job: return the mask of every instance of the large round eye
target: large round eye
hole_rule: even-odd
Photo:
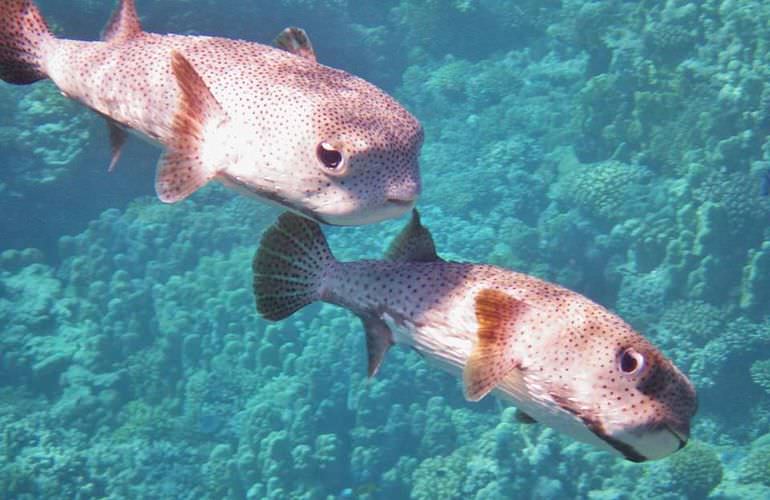
[[[640,372],[644,367],[645,363],[645,359],[643,355],[632,348],[625,348],[620,354],[618,362],[619,367],[622,372],[627,375],[634,375]]]
[[[316,153],[319,160],[326,168],[333,170],[338,170],[342,167],[343,161],[343,157],[342,153],[334,148],[333,146],[326,142],[322,142],[317,146]]]

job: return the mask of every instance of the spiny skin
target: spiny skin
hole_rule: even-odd
[[[257,309],[265,319],[280,320],[318,300],[346,307],[359,316],[366,333],[368,372],[374,375],[392,343],[408,344],[450,373],[462,374],[466,398],[476,402],[491,391],[515,404],[529,418],[636,462],[664,457],[684,447],[689,436],[690,422],[697,408],[695,389],[683,374],[653,346],[618,317],[579,294],[536,278],[489,265],[445,262],[436,254],[432,237],[414,209],[411,220],[390,246],[384,261],[337,262],[318,224],[286,212],[263,234],[252,264]]]
[[[418,156],[423,137],[420,123],[393,99],[364,80],[285,51],[254,43],[215,37],[162,35],[140,32],[135,36],[103,42],[84,42],[52,38],[45,40],[39,66],[65,95],[167,147],[173,142],[174,118],[180,104],[180,86],[171,67],[172,53],[176,51],[192,65],[229,119],[204,128],[199,154],[218,180],[242,192],[278,204],[322,222],[345,225],[364,224],[398,216],[411,207],[420,191]],[[333,171],[320,162],[316,151],[320,143],[330,144],[344,156],[343,167]],[[1,0],[15,6],[20,0]]]
[[[394,333],[396,342],[412,346],[450,373],[460,375],[475,343],[478,326],[475,303],[481,290],[499,290],[526,305],[525,310],[515,318],[515,331],[507,355],[516,362],[517,368],[496,387],[495,394],[511,402],[539,422],[551,426],[576,438],[615,452],[637,461],[659,458],[680,449],[689,434],[690,420],[696,409],[695,390],[684,375],[650,343],[619,318],[581,295],[532,277],[493,266],[442,262],[408,262],[362,261],[331,264],[323,275],[320,300],[344,306],[360,315],[373,315],[384,319]],[[618,353],[629,346],[645,357],[645,368],[633,377],[619,370]]]
[[[690,421],[697,408],[695,389],[686,377],[653,346],[618,317],[579,294],[536,278],[489,265],[445,262],[436,254],[432,238],[415,209],[410,222],[396,238],[382,261],[337,262],[318,224],[285,212],[263,235],[252,263],[256,308],[266,319],[279,320],[318,300],[346,307],[360,317],[366,334],[368,373],[374,375],[393,342],[410,345],[451,374],[462,374],[466,398],[476,402],[491,391],[515,404],[528,417],[574,437],[622,455],[626,459],[637,462],[665,457],[687,444]]]

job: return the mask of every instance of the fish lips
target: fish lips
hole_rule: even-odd
[[[663,458],[685,447],[689,438],[689,425],[683,426],[670,423],[650,424],[638,426],[610,433],[604,427],[601,422],[583,418],[584,423],[594,435],[610,446],[627,460],[638,463]]]
[[[649,422],[638,425],[622,427],[618,430],[610,431],[600,417],[578,409],[570,400],[552,393],[552,399],[564,410],[578,418],[591,433],[629,461],[636,462],[643,462],[663,458],[683,448],[689,439],[689,421],[678,422],[670,421]]]
[[[380,205],[366,206],[347,212],[327,212],[320,207],[307,205],[292,199],[275,191],[260,190],[237,176],[229,175],[221,175],[219,180],[223,183],[247,196],[253,196],[270,202],[321,224],[337,226],[353,226],[370,224],[400,217],[411,210],[415,205],[420,193],[419,183],[414,189],[391,194]]]
[[[344,213],[336,214],[332,213],[326,214],[316,210],[312,212],[312,218],[321,223],[338,226],[356,226],[377,223],[386,220],[398,218],[410,211],[416,205],[416,197],[409,199],[404,199],[388,198],[383,204],[366,209],[353,211],[349,213]]]

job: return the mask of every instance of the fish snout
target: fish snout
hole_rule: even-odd
[[[689,422],[683,427],[669,424],[664,427],[677,439],[679,443],[677,451],[685,447],[689,439]]]
[[[685,427],[669,423],[664,423],[651,426],[647,425],[636,428],[625,429],[611,434],[598,434],[596,435],[626,459],[637,463],[664,458],[684,448],[689,439],[689,424]]]
[[[421,193],[421,188],[419,180],[409,180],[388,189],[386,193],[386,201],[391,204],[404,207],[405,210],[413,207]]]

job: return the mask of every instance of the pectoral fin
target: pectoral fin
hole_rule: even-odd
[[[296,55],[315,62],[317,61],[313,47],[306,33],[303,29],[296,27],[288,27],[283,30],[276,38],[274,42],[277,47]]]
[[[466,400],[479,401],[492,390],[513,370],[517,368],[517,363],[511,355],[512,336],[515,331],[515,322],[526,309],[526,304],[499,290],[486,289],[479,292],[475,301],[476,316],[478,325],[476,342],[464,368],[463,377]]]
[[[156,175],[156,192],[161,200],[168,203],[180,201],[204,185],[217,174],[215,166],[203,164],[201,149],[207,129],[221,126],[228,119],[226,114],[203,80],[190,63],[181,53],[174,51],[172,55],[171,67],[176,78],[180,89],[177,112],[173,119],[170,141],[159,163]]]
[[[360,318],[363,324],[366,335],[366,340],[368,364],[368,376],[372,377],[377,373],[387,351],[394,343],[392,332],[385,322],[376,316],[366,316],[362,315]]]

